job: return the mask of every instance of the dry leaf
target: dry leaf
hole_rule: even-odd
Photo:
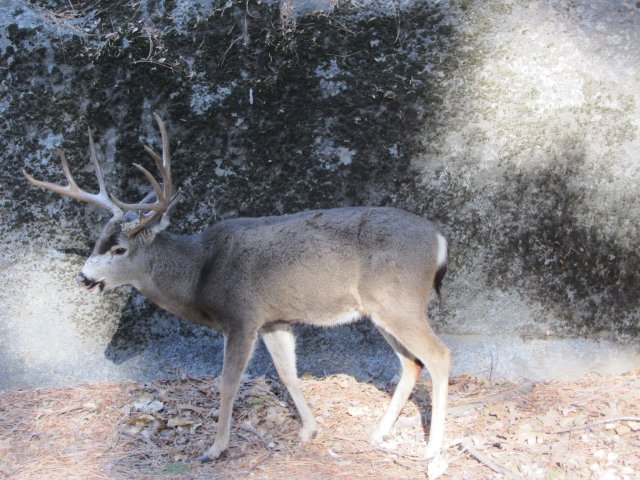
[[[520,412],[519,411],[515,402],[511,401],[507,401],[503,403],[509,412],[508,417],[510,423],[515,423],[521,416]]]
[[[468,383],[464,385],[463,389],[464,389],[466,393],[471,393],[477,390],[478,389],[478,385],[475,383]]]
[[[128,421],[128,424],[133,425],[143,425],[147,423],[153,422],[155,419],[152,415],[148,414],[143,414],[137,416],[133,418]]]
[[[632,431],[630,427],[627,425],[626,425],[622,424],[624,425],[619,425],[613,430],[619,435],[625,435],[631,432]]]
[[[559,424],[559,420],[558,415],[553,409],[549,409],[544,415],[540,417],[540,420],[545,427],[551,427],[555,426]]]
[[[504,414],[504,408],[502,405],[496,404],[488,404],[486,407],[486,414],[492,417],[499,418],[503,416]]]
[[[133,403],[133,405],[138,411],[146,414],[160,412],[164,407],[164,403],[158,400],[154,400],[153,398],[149,397],[141,397],[138,401]]]
[[[253,399],[248,403],[251,405],[255,405],[264,403],[270,401],[272,397],[269,395],[263,395],[261,396]]]
[[[327,451],[332,458],[336,459],[340,458],[340,455],[339,455],[330,449],[327,450]]]
[[[581,435],[581,438],[582,442],[588,445],[593,443],[594,441],[594,435],[591,433],[585,433]]]
[[[505,428],[505,424],[501,421],[497,420],[499,421],[497,421],[487,427],[491,430],[502,430]]]
[[[640,431],[640,422],[632,421],[628,421],[627,424],[631,430],[635,432]]]
[[[128,435],[133,436],[137,435],[143,428],[145,426],[142,424],[134,424],[136,425],[131,425],[123,430],[123,434],[124,433]]]
[[[566,428],[571,428],[581,426],[585,424],[589,418],[586,414],[581,412],[574,416],[563,419],[560,422],[561,427]]]
[[[536,479],[541,478],[539,479],[545,478],[545,469],[541,467],[535,463],[529,464],[521,464],[518,468],[525,478]]]
[[[82,404],[82,408],[86,410],[94,411],[98,410],[98,405],[92,402],[89,402]]]
[[[532,428],[530,424],[524,424],[519,427],[517,434],[520,441],[530,445],[542,444],[545,440],[545,434],[541,432],[535,431]]]
[[[609,417],[613,417],[619,414],[620,408],[619,410],[619,405],[617,400],[613,400],[608,402],[607,403],[607,407],[604,412],[603,412],[605,416]]]
[[[178,410],[188,410],[204,416],[209,414],[209,409],[198,407],[188,404],[178,404],[177,407]]]
[[[270,406],[267,410],[265,417],[267,424],[278,426],[283,425],[287,420],[289,416],[288,412],[284,412],[279,408],[274,406]]]
[[[172,428],[184,426],[191,425],[195,422],[194,421],[185,419],[181,417],[174,417],[176,418],[172,418],[167,421],[167,426],[168,428]]]
[[[361,416],[365,414],[365,410],[363,407],[357,406],[351,406],[353,407],[349,407],[347,411],[351,416],[356,417]]]

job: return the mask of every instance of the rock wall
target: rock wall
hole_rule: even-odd
[[[445,282],[445,303],[432,309],[433,323],[441,333],[469,335],[597,336],[637,343],[640,316],[638,235],[640,207],[637,185],[640,162],[640,8],[634,2],[478,1],[363,1],[355,3],[175,0],[90,2],[2,0],[0,40],[0,193],[0,233],[5,243],[0,263],[0,362],[7,367],[0,377],[0,388],[106,378],[140,378],[184,372],[219,372],[222,345],[220,336],[167,315],[128,288],[93,298],[76,288],[73,279],[106,217],[103,211],[28,186],[20,173],[25,168],[38,178],[61,181],[63,175],[53,147],[64,148],[80,185],[96,187],[88,161],[87,127],[93,127],[108,183],[120,198],[137,199],[149,188],[132,163],[151,165],[140,144],[159,144],[151,113],[158,112],[166,120],[172,141],[174,182],[184,190],[173,219],[173,231],[194,232],[223,217],[283,214],[307,209],[352,205],[395,205],[439,222],[451,241],[449,274]],[[318,373],[345,371],[366,377],[389,378],[397,369],[390,350],[366,323],[329,330],[300,328],[300,368]],[[272,371],[262,346],[251,366],[253,372]]]

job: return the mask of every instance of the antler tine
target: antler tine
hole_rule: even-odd
[[[56,151],[61,161],[63,168],[64,173],[67,180],[69,184],[69,188],[73,190],[80,190],[75,181],[72,175],[65,155],[63,150],[57,148]]]
[[[160,130],[162,139],[162,157],[148,146],[144,146],[145,150],[154,160],[162,178],[162,188],[150,172],[145,168],[137,164],[134,164],[145,176],[150,183],[156,194],[156,202],[152,204],[141,203],[135,204],[127,204],[120,201],[112,195],[111,198],[120,208],[127,210],[136,210],[141,212],[139,216],[135,221],[131,222],[125,226],[125,230],[130,236],[139,231],[146,225],[169,210],[172,205],[174,200],[171,174],[169,137],[164,123],[158,114],[153,113]],[[145,215],[142,212],[150,212]]]
[[[38,180],[33,177],[24,170],[23,169],[23,174],[32,185],[50,190],[56,193],[67,196],[72,196],[79,190],[72,176],[64,153],[61,150],[57,149],[56,150],[61,160],[65,177],[70,185],[66,186],[62,186],[47,182]]]
[[[104,196],[108,199],[108,194],[107,194],[103,176],[101,168],[97,158],[92,132],[91,128],[88,128],[88,132],[90,147],[90,156],[92,164],[93,164],[98,182],[100,194]]]
[[[132,210],[145,211],[159,211],[166,208],[167,200],[164,196],[164,194],[159,184],[150,172],[142,166],[134,163],[133,165],[143,173],[150,183],[156,195],[157,202],[153,204],[145,203],[131,204],[125,203],[119,200],[113,195],[111,195],[112,201],[122,209],[128,211]]]
[[[44,188],[64,196],[68,196],[87,203],[91,203],[99,206],[111,211],[113,215],[118,215],[122,214],[122,210],[109,199],[104,183],[101,170],[96,155],[91,132],[89,132],[90,139],[91,159],[95,169],[99,184],[100,190],[99,194],[91,194],[79,188],[72,175],[65,155],[63,151],[59,149],[56,150],[60,158],[62,165],[65,177],[68,183],[67,187],[48,182],[38,180],[33,177],[23,170],[23,174],[32,185],[39,187]]]
[[[162,141],[162,167],[160,171],[163,179],[164,193],[165,198],[171,198],[173,193],[171,174],[170,151],[169,137],[164,123],[158,114],[154,112],[154,117],[160,129]]]

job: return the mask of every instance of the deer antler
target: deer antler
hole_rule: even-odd
[[[129,235],[135,234],[152,221],[165,213],[173,206],[173,201],[177,198],[173,194],[173,189],[171,177],[170,150],[168,134],[165,125],[158,115],[154,114],[160,130],[162,138],[162,158],[146,144],[144,147],[147,152],[154,160],[162,178],[162,188],[150,172],[145,168],[137,163],[133,165],[143,173],[150,183],[156,195],[156,203],[141,203],[133,204],[123,203],[112,195],[111,198],[116,205],[123,210],[128,211],[136,210],[140,212],[137,219],[123,226],[123,230]]]
[[[65,176],[68,182],[68,186],[62,186],[47,182],[37,180],[23,170],[23,173],[29,182],[36,186],[50,190],[61,195],[68,196],[79,200],[97,205],[111,211],[114,216],[121,216],[124,212],[110,199],[106,189],[102,172],[97,157],[91,129],[88,130],[91,156],[91,161],[94,167],[99,186],[99,194],[91,194],[79,188],[71,174],[67,160],[63,151],[57,148],[57,153],[61,160]]]
[[[101,168],[97,159],[92,133],[89,128],[89,137],[91,157],[91,161],[94,166],[99,186],[99,194],[88,193],[78,187],[70,171],[69,166],[63,151],[58,148],[57,152],[61,160],[65,176],[68,182],[68,186],[62,186],[47,182],[37,180],[25,171],[22,172],[31,184],[50,190],[56,193],[100,206],[109,210],[116,216],[121,217],[125,211],[138,211],[139,215],[136,219],[123,225],[124,232],[128,235],[133,235],[138,232],[148,224],[165,213],[172,207],[177,196],[173,194],[171,175],[169,140],[165,125],[158,115],[154,114],[162,135],[162,157],[155,152],[148,146],[143,146],[148,154],[153,158],[162,177],[162,187],[148,170],[139,164],[133,165],[142,172],[149,181],[155,193],[156,203],[144,203],[130,204],[122,202],[114,196],[107,193]]]

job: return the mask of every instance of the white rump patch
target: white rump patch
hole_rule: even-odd
[[[442,235],[438,233],[437,236],[438,245],[437,262],[438,267],[443,267],[446,263],[448,250],[448,246],[447,241]]]

